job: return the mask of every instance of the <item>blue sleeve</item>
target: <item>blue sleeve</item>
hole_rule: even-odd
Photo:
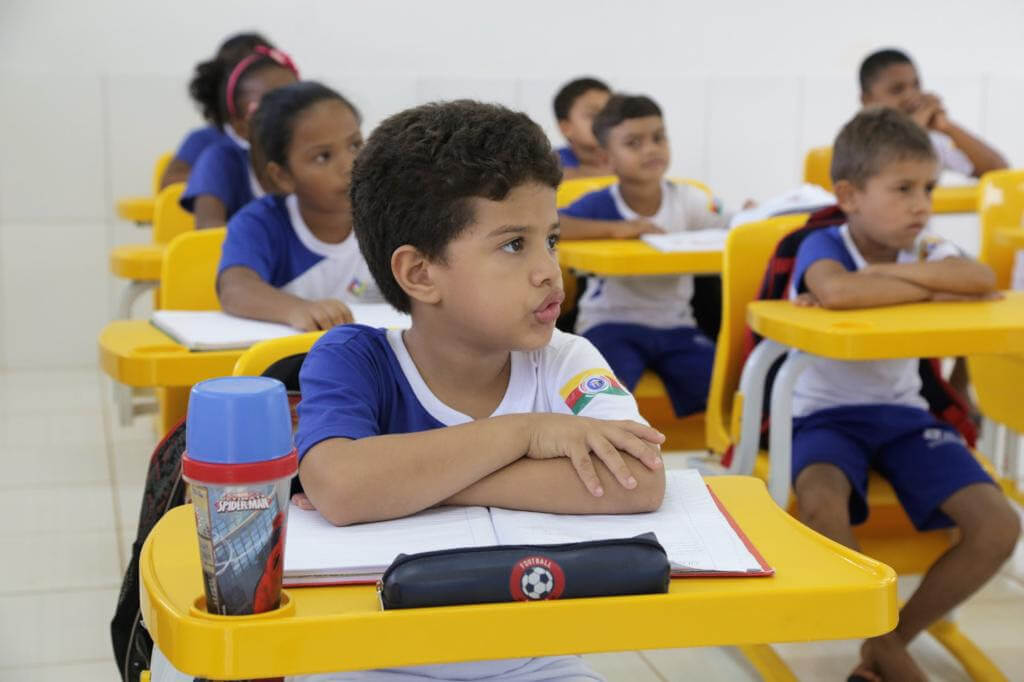
[[[623,216],[619,212],[609,188],[605,188],[585,195],[565,208],[560,210],[560,214],[581,219],[606,220],[623,220]]]
[[[212,144],[216,142],[222,137],[222,133],[213,126],[209,126],[202,128],[193,130],[186,136],[175,154],[175,160],[179,160],[186,163],[191,167],[195,166],[198,159],[202,152]]]
[[[295,440],[300,460],[314,445],[331,438],[357,439],[379,435],[383,432],[381,425],[381,406],[386,399],[381,378],[385,373],[382,351],[374,341],[374,331],[359,325],[346,325],[330,331],[314,345],[303,363],[299,376],[302,399],[297,408],[299,419]]]
[[[246,169],[238,167],[237,158],[226,145],[216,145],[206,148],[199,157],[189,176],[185,191],[180,200],[181,207],[190,212],[194,212],[195,199],[202,195],[212,195],[223,203],[229,217],[245,203],[241,198],[237,189],[238,177],[242,174],[244,182],[248,181]]]
[[[564,147],[556,149],[560,164],[564,168],[576,168],[580,166],[578,158],[570,147]]]
[[[242,266],[252,269],[266,282],[274,286],[273,275],[277,264],[276,258],[285,256],[283,244],[280,239],[275,239],[275,233],[266,222],[269,217],[260,215],[266,213],[265,204],[261,202],[254,202],[230,218],[227,227],[227,234],[222,247],[222,253],[218,269],[218,277],[225,269],[236,266]]]
[[[798,249],[792,274],[792,280],[797,293],[804,293],[806,289],[803,278],[808,268],[819,260],[827,259],[836,261],[843,265],[847,270],[856,270],[855,266],[843,243],[837,228],[825,228],[816,231],[805,237]]]

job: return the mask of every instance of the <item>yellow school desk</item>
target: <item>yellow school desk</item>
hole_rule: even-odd
[[[932,195],[933,213],[975,213],[978,208],[979,190],[977,185],[969,185],[965,186],[941,186],[934,189]]]
[[[1016,228],[1003,228],[996,230],[994,238],[995,244],[1009,249],[1024,250],[1024,229],[1018,227]]]
[[[563,266],[583,273],[607,276],[696,274],[720,273],[722,263],[722,251],[690,252],[661,252],[639,239],[607,240],[568,240],[560,242],[558,246],[559,263]]]
[[[116,211],[119,218],[141,224],[147,224],[152,222],[155,202],[155,197],[130,197],[121,199],[116,202]]]
[[[98,341],[100,366],[112,378],[119,383],[135,387],[186,387],[213,377],[231,375],[235,363],[245,349],[192,352],[155,327],[147,320],[120,320],[109,323],[101,330]]]
[[[902,358],[1013,354],[1024,355],[1024,292],[1008,291],[1002,300],[964,303],[922,303],[849,311],[839,311],[797,306],[787,301],[755,301],[747,307],[747,321],[752,329],[765,338],[748,357],[739,388],[744,397],[740,440],[733,455],[739,461],[734,471],[751,471],[757,451],[765,376],[772,363],[790,348],[840,360],[868,360]],[[806,364],[806,356],[794,356],[785,362],[775,377],[771,399],[772,420],[769,451],[771,455],[770,493],[775,500],[787,501],[790,487],[791,401],[793,383]]]
[[[143,547],[140,563],[142,615],[152,638],[174,666],[188,674],[223,680],[244,678],[496,658],[659,648],[867,637],[890,631],[897,622],[896,578],[891,568],[812,533],[771,501],[762,482],[750,477],[709,477],[709,485],[777,573],[771,578],[698,578],[673,580],[668,594],[434,608],[381,612],[373,586],[287,589],[287,603],[276,612],[244,617],[213,616],[198,609],[203,591],[193,509],[187,505],[173,509],[156,525]]]

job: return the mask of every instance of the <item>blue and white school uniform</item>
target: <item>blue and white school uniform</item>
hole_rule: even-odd
[[[812,355],[809,363],[796,381],[793,393],[793,482],[804,468],[813,463],[830,463],[842,470],[852,485],[850,504],[851,521],[856,525],[867,518],[866,492],[868,470],[874,468],[890,481],[914,525],[920,530],[950,526],[952,521],[938,508],[953,493],[969,484],[992,481],[967,449],[957,431],[928,412],[928,404],[920,392],[922,388],[917,359],[897,359],[866,361],[842,361]],[[836,261],[849,271],[858,271],[868,265],[852,239],[847,225],[820,229],[804,239],[797,253],[789,295],[792,300],[807,289],[803,277],[810,266],[823,258]],[[963,255],[953,243],[922,234],[912,249],[898,253],[897,263],[930,262]]]
[[[199,156],[190,173],[186,188],[179,204],[186,210],[193,213],[196,197],[203,195],[212,195],[221,201],[225,208],[228,220],[252,199],[262,197],[265,193],[252,168],[250,161],[249,143],[227,126],[224,132],[226,138],[207,147]]]
[[[608,360],[616,374],[631,391],[645,369],[652,369],[663,379],[677,415],[682,416],[703,410],[705,406],[714,354],[714,344],[697,328],[691,302],[694,290],[693,276],[661,276],[590,277],[580,302],[575,331],[588,338]],[[584,196],[562,211],[564,215],[585,219],[606,220],[631,220],[643,218],[668,232],[726,227],[728,217],[711,211],[706,193],[690,185],[662,181],[662,204],[653,217],[640,216],[625,203],[617,184]]]
[[[577,168],[581,165],[577,156],[570,146],[555,149],[558,156],[562,168]]]
[[[174,159],[187,163],[190,167],[194,167],[201,153],[211,145],[227,138],[224,132],[216,126],[211,125],[195,129],[189,132],[174,155]]]
[[[251,202],[229,220],[218,273],[235,266],[244,266],[254,271],[271,286],[307,300],[334,298],[347,303],[375,303],[383,300],[360,250],[354,232],[340,243],[333,244],[320,241],[303,221],[295,195],[284,197],[269,195]]]
[[[950,137],[942,132],[931,130],[928,133],[942,170],[948,170],[966,176],[973,176],[975,169],[973,164],[969,158],[962,150],[958,148]]]

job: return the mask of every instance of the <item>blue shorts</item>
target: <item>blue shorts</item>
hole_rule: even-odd
[[[866,501],[869,469],[875,469],[889,481],[913,524],[919,530],[949,527],[954,523],[939,508],[952,494],[971,484],[993,482],[964,444],[958,432],[923,409],[897,405],[858,405],[825,409],[793,420],[793,482],[806,466],[816,463],[829,463],[843,471],[852,486],[849,508],[852,524],[860,524],[869,516]]]
[[[680,417],[703,411],[706,406],[715,351],[715,345],[699,329],[692,327],[680,327],[668,329],[659,329],[635,324],[607,323],[593,327],[584,334],[604,356],[619,381],[632,391],[645,370],[650,369],[662,379],[671,400],[675,414]]]

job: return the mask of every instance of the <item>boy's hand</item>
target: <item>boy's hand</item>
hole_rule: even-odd
[[[312,301],[304,301],[289,312],[288,319],[288,324],[294,328],[306,331],[327,330],[339,324],[347,324],[353,322],[353,316],[349,308],[339,300],[333,299],[323,299]]]
[[[611,237],[617,239],[623,239],[636,238],[643,234],[654,233],[663,233],[664,230],[645,219],[636,219],[627,221],[619,221],[614,224],[611,229]]]
[[[960,294],[948,292],[937,291],[933,292],[930,300],[934,302],[966,302],[989,301],[1001,300],[1004,297],[1001,291],[994,291],[981,294]]]
[[[805,292],[798,295],[794,301],[795,305],[799,307],[820,307],[820,302],[811,292]]]
[[[937,119],[945,120],[945,111],[941,99],[936,95],[929,93],[925,93],[920,96],[918,104],[910,116],[925,130],[932,129],[937,129]]]
[[[291,496],[291,502],[299,508],[308,511],[316,511],[315,507],[304,493],[297,493]]]
[[[663,465],[657,445],[665,441],[665,436],[653,428],[628,420],[605,420],[558,414],[537,414],[531,421],[532,429],[526,456],[534,459],[569,458],[579,477],[593,496],[600,497],[604,493],[590,456],[595,456],[603,462],[623,487],[632,489],[638,484],[623,459],[621,453],[628,453],[639,460],[651,470]]]

